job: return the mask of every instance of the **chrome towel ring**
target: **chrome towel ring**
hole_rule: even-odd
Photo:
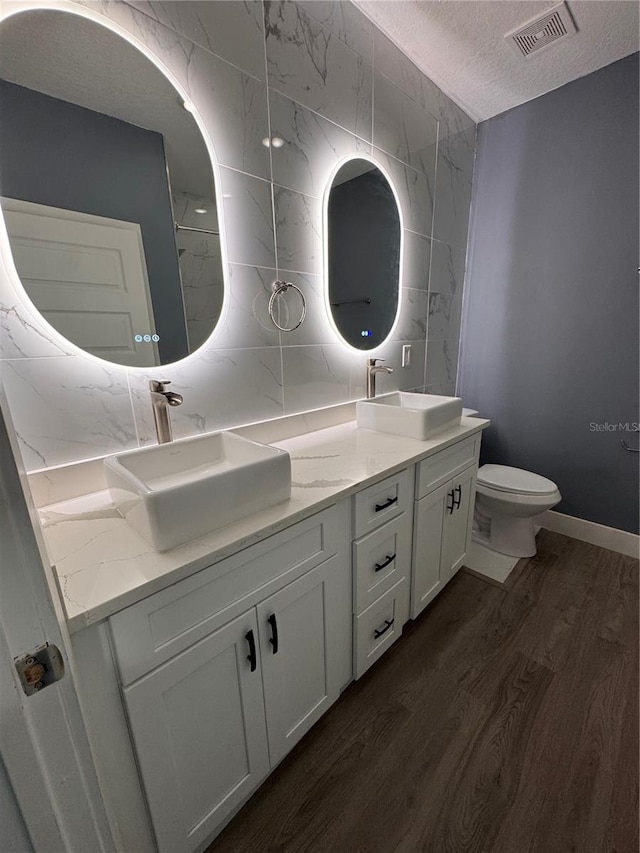
[[[306,300],[303,293],[299,287],[292,283],[280,280],[275,280],[272,284],[272,294],[269,300],[268,311],[270,318],[278,330],[285,332],[290,332],[300,327],[306,316]],[[281,326],[275,318],[274,313],[275,301],[278,296],[285,293],[288,289],[292,289],[298,292],[302,301],[302,308],[299,320],[296,324],[290,327]]]

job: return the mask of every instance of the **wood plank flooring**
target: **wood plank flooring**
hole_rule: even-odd
[[[541,531],[537,557],[520,562],[503,588],[461,571],[419,619],[407,625],[402,639],[358,682],[353,685],[292,752],[210,847],[208,853],[511,853],[638,853],[638,561],[546,531]]]

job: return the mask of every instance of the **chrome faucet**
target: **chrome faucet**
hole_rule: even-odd
[[[169,416],[169,406],[174,407],[181,405],[183,402],[183,398],[181,394],[166,390],[166,386],[171,385],[170,381],[149,380],[149,385],[154,419],[158,443],[167,443],[173,440],[172,428]]]
[[[376,373],[384,373],[389,374],[393,373],[393,369],[385,366],[377,366],[377,362],[381,362],[385,359],[367,358],[367,365],[366,388],[366,398],[371,399],[375,398],[376,392]]]

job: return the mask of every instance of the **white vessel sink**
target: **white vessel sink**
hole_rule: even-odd
[[[396,392],[379,396],[371,400],[356,402],[356,417],[358,427],[404,436],[420,440],[425,440],[442,431],[460,424],[462,411],[462,398],[426,394],[403,392]]]
[[[164,551],[211,532],[218,528],[288,499],[291,493],[291,466],[289,454],[285,451],[252,441],[232,433],[222,432],[128,452],[108,457],[104,460],[107,483],[115,504],[120,512],[136,531],[158,551]]]

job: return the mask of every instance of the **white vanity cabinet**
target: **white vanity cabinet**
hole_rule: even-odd
[[[247,636],[258,637],[256,614],[251,610],[124,690],[124,697],[140,770],[159,850],[164,853],[195,850],[234,809],[240,805],[269,771],[269,762],[259,655],[253,667],[249,661]]]
[[[160,853],[190,853],[207,841],[326,710],[351,678],[351,596],[347,517],[334,506],[111,617],[111,635],[123,686],[122,692],[140,772]]]
[[[411,535],[414,477],[413,466],[363,490],[354,496],[354,539],[352,548],[354,588],[354,678],[359,678],[400,636],[404,625],[409,617],[409,605],[411,562]]]
[[[415,618],[451,579],[462,565],[471,539],[475,493],[475,484],[481,437],[475,436],[458,443],[418,464],[417,471],[413,537],[413,558],[411,596],[411,617]]]

